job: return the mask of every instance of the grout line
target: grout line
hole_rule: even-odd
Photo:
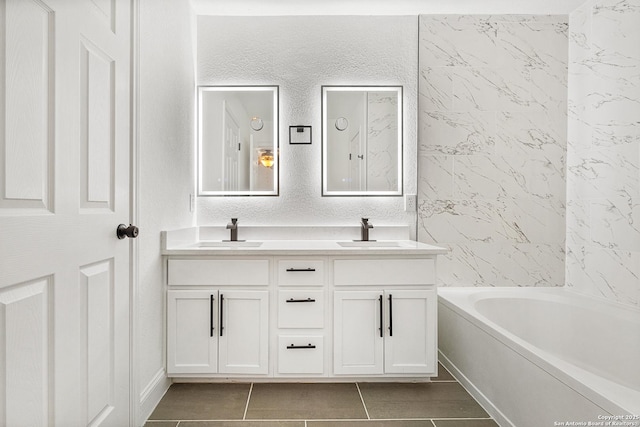
[[[490,417],[415,417],[413,418],[379,418],[374,419],[354,418],[321,418],[303,419],[299,418],[283,419],[252,419],[247,421],[255,422],[300,422],[304,421],[306,427],[309,421],[313,422],[328,421],[334,422],[341,421],[359,422],[376,421],[443,421],[466,420],[495,420]],[[145,421],[151,424],[165,422],[172,422],[181,423],[186,421],[193,422],[237,422],[239,423],[248,420],[236,419],[201,419],[179,420],[175,419],[171,420],[165,420],[156,419]]]
[[[430,420],[433,426],[433,427],[437,427],[433,419]]]
[[[372,419],[370,417],[365,403],[360,389],[358,383],[356,382],[355,384],[359,395],[364,409],[367,417],[367,421],[368,420]]]
[[[246,416],[248,409],[249,404],[251,396],[254,383],[251,383],[250,389],[248,395],[247,400],[244,411],[242,420],[246,420]]]

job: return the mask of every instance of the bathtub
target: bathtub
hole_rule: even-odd
[[[579,425],[640,426],[640,310],[580,294],[564,288],[439,288],[439,359],[494,418],[502,426],[531,427]]]

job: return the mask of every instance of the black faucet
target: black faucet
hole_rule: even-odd
[[[373,226],[373,225],[368,223],[369,218],[361,218],[361,240],[364,241],[369,241],[369,229],[374,227]]]
[[[238,231],[237,218],[232,218],[230,223],[227,224],[226,228],[231,230],[230,231],[230,241],[237,241],[238,239]]]

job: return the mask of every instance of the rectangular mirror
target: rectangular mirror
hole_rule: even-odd
[[[322,86],[322,187],[322,196],[357,195],[391,196],[402,195],[402,86]]]
[[[232,196],[267,195],[278,195],[279,160],[278,155],[278,86],[200,86],[198,90],[198,196],[228,195]]]

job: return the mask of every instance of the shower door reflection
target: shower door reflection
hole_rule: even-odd
[[[362,87],[322,86],[323,114],[322,130],[323,134],[323,195],[402,195],[402,87]]]

